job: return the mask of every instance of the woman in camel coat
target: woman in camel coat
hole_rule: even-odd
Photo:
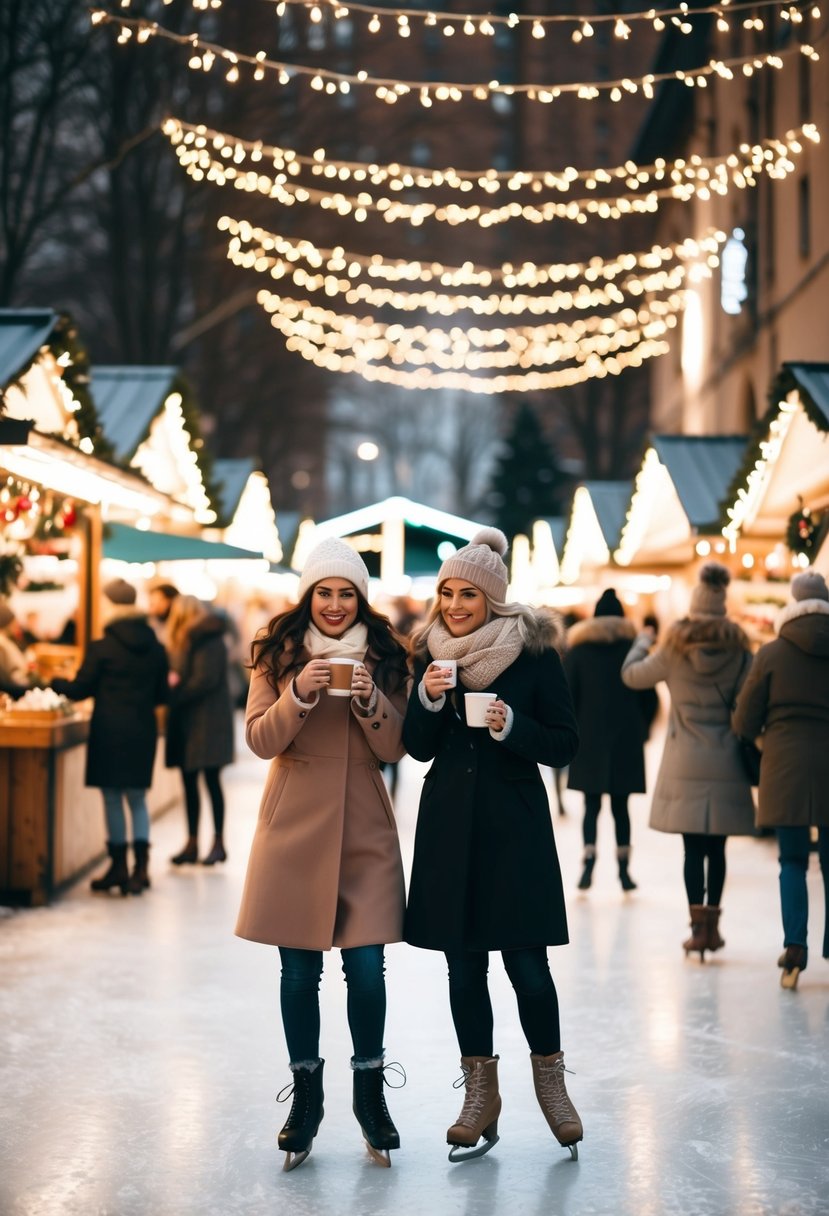
[[[348,990],[348,1017],[353,1045],[353,1108],[372,1156],[383,1166],[400,1140],[383,1099],[385,1005],[384,944],[401,940],[405,894],[402,863],[392,808],[381,773],[381,763],[399,761],[407,679],[406,654],[387,621],[368,605],[368,572],[360,556],[341,540],[329,539],[312,551],[301,577],[298,607],[276,617],[253,644],[253,671],[246,713],[246,739],[253,753],[271,761],[255,832],[236,931],[240,937],[279,947],[282,965],[280,999],[293,1079],[293,1107],[277,1139],[289,1170],[306,1159],[323,1115],[319,990],[324,951],[339,947]],[[352,660],[351,684],[339,693],[330,685],[333,659]]]

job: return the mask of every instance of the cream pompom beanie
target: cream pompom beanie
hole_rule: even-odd
[[[300,600],[308,590],[323,579],[337,577],[350,581],[364,597],[368,598],[369,573],[364,561],[356,551],[344,541],[338,538],[333,537],[321,541],[309,554],[300,577],[298,593]]]

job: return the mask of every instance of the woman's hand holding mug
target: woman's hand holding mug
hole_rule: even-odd
[[[360,663],[355,666],[352,678],[351,689],[352,695],[358,697],[361,702],[366,706],[370,703],[374,688],[374,682],[372,678],[364,664]]]
[[[295,678],[294,683],[297,694],[302,701],[309,701],[313,695],[328,685],[330,678],[330,666],[326,659],[313,659],[302,668]]]
[[[423,684],[430,701],[437,701],[449,689],[455,685],[456,679],[451,669],[433,662],[426,670],[423,677]]]

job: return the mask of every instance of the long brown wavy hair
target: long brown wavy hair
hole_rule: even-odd
[[[267,627],[251,642],[251,669],[260,667],[265,671],[269,683],[277,692],[279,680],[300,670],[307,660],[304,644],[305,633],[311,622],[311,601],[314,589],[313,585],[306,592],[296,606],[272,618]],[[385,693],[393,693],[404,687],[408,676],[406,647],[387,617],[374,610],[355,586],[357,601],[357,620],[366,626],[368,635],[368,649],[378,659],[374,675],[375,682]]]

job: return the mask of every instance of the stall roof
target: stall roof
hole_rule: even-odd
[[[631,481],[589,481],[584,484],[591,498],[597,519],[608,548],[612,551],[619,539],[631,498],[632,486]]]
[[[236,459],[217,459],[212,464],[213,477],[221,503],[220,517],[228,521],[232,519],[238,507],[250,476],[256,469],[254,460],[250,458],[240,458]]]
[[[0,314],[0,386],[4,387],[29,366],[54,329],[58,316],[52,309],[29,309],[13,310],[1,309]]]
[[[120,460],[130,460],[148,433],[152,422],[159,412],[178,375],[178,368],[162,366],[96,366],[92,368],[91,391],[105,433]]]
[[[748,436],[693,436],[655,435],[651,443],[671,477],[681,504],[692,527],[698,530],[715,528],[721,513],[721,505],[731,483],[744,458]]]
[[[811,407],[812,420],[819,429],[829,431],[829,363],[785,362],[783,366],[783,375],[777,382],[782,388],[787,374],[794,380],[807,409]]]
[[[212,541],[200,537],[137,529],[121,523],[110,523],[106,527],[103,545],[104,557],[136,563],[199,559],[204,560],[232,560],[237,559],[262,560],[263,554],[224,543]]]

